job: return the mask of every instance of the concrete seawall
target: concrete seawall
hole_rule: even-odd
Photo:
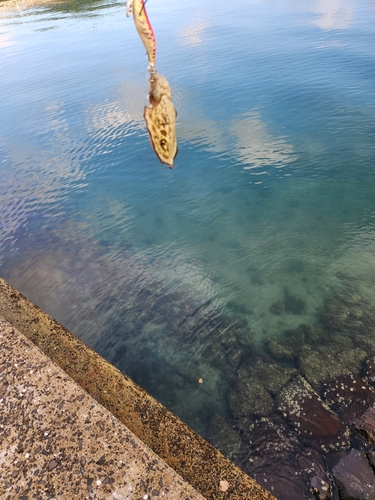
[[[182,486],[177,479],[172,480],[175,495],[167,498],[198,498],[231,500],[271,500],[275,498],[227,459],[219,452],[152,397],[67,330],[7,283],[0,278],[0,313],[10,324],[2,323],[2,329],[10,335],[19,335],[9,331],[17,329],[29,340],[64,371],[80,388],[70,389],[75,393],[82,388],[95,400],[113,415],[136,436],[159,457],[167,464],[189,484]],[[149,452],[141,451],[139,457],[140,461],[148,460]],[[193,487],[186,497],[177,495],[184,495],[182,487]],[[145,497],[146,493],[140,496],[140,489],[138,494],[130,497],[138,500]],[[138,476],[139,480],[145,481],[141,468]],[[91,498],[116,498],[116,496],[99,496]],[[75,498],[70,496],[46,497],[47,498]],[[72,404],[79,407],[80,403],[75,399]],[[93,433],[92,440],[98,439]],[[113,418],[106,412],[107,418]],[[111,483],[106,483],[107,490]],[[28,343],[29,349],[34,346]],[[54,464],[58,459],[52,459]],[[154,491],[160,491],[154,486]]]
[[[113,499],[122,500],[139,499],[204,500],[203,496],[198,493],[107,410],[92,398],[31,342],[4,320],[0,319],[0,466],[1,474],[0,497],[7,500],[36,498],[93,499]]]

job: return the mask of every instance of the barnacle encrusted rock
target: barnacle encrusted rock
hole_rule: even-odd
[[[301,377],[295,377],[280,393],[278,400],[278,406],[285,416],[294,426],[296,431],[301,435],[303,439],[313,447],[317,447],[324,450],[340,448],[347,442],[347,431],[344,425],[322,400],[309,384]]]

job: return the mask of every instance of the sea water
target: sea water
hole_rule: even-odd
[[[303,323],[324,332],[343,308],[362,306],[361,336],[366,328],[370,330],[375,299],[375,5],[373,1],[345,0],[308,1],[244,0],[237,2],[148,0],[147,8],[157,39],[157,69],[169,79],[178,116],[177,131],[179,150],[173,171],[159,163],[149,144],[142,111],[147,102],[147,59],[131,18],[126,18],[124,2],[83,0],[68,2],[0,2],[0,275],[112,362],[209,440],[216,419],[229,423],[239,435],[244,430],[230,402],[242,367],[251,367],[258,358],[299,370],[298,354],[281,356],[274,348]],[[331,308],[332,300],[342,308]]]

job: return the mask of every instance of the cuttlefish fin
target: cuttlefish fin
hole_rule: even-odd
[[[145,106],[144,112],[144,116],[151,144],[156,154],[161,162],[167,164],[171,168],[173,168],[174,160],[178,152],[176,136],[176,118],[177,114],[173,104],[171,101],[166,95],[162,95],[158,104],[154,107],[150,108]]]

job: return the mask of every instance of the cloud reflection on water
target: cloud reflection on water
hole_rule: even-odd
[[[1,193],[0,215],[1,219],[1,237],[0,244],[6,242],[7,238],[13,239],[15,231],[34,218],[36,213],[42,212],[41,217],[46,221],[51,217],[55,224],[61,214],[59,208],[65,192],[75,189],[79,189],[84,185],[86,176],[81,167],[82,160],[92,149],[87,142],[77,137],[72,132],[65,114],[64,103],[51,102],[45,109],[45,129],[49,131],[49,138],[43,138],[41,144],[37,144],[28,140],[27,130],[9,131],[10,135],[3,138],[6,144],[5,153],[4,168],[0,169]]]
[[[6,33],[1,33],[0,36],[0,49],[5,49],[15,45],[16,42],[15,41],[13,37]]]
[[[123,134],[123,128],[136,130],[145,130],[143,115],[143,111],[146,100],[146,81],[144,86],[136,81],[131,82],[123,82],[116,95],[101,102],[93,104],[87,107],[85,111],[86,117],[86,125],[87,131],[101,137],[110,136],[114,138],[118,137]]]
[[[321,16],[312,22],[314,24],[324,30],[338,30],[347,29],[354,16],[354,6],[352,0],[316,0],[313,5],[313,11]]]
[[[295,160],[294,146],[282,137],[274,137],[268,130],[266,125],[260,118],[260,112],[250,111],[235,119],[228,124],[221,123],[202,117],[183,123],[179,131],[181,139],[200,144],[206,149],[216,154],[227,153],[243,163],[245,171],[269,166],[281,167]]]
[[[207,22],[202,18],[198,18],[192,22],[189,26],[182,31],[180,38],[182,45],[193,46],[193,47],[202,45],[203,41],[204,33],[209,26]]]

